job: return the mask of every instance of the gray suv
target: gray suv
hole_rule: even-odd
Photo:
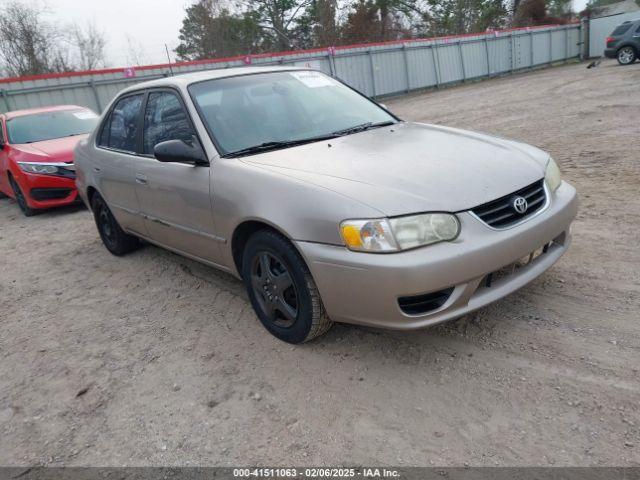
[[[606,48],[604,54],[607,58],[616,58],[621,65],[628,65],[634,63],[640,54],[640,18],[633,21],[627,21],[616,27],[609,37],[606,38]]]

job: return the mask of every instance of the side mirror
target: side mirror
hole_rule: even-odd
[[[157,144],[154,148],[154,155],[157,160],[161,162],[184,162],[193,163],[196,165],[208,165],[209,163],[201,147],[194,141],[194,145],[190,145],[181,140],[170,140]]]

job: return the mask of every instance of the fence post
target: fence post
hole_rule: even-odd
[[[410,80],[409,66],[409,62],[406,43],[405,45],[403,42],[402,48],[404,61],[404,68],[406,79],[406,90],[407,94],[411,89]]]
[[[551,65],[553,60],[553,34],[552,30],[549,30],[549,65]]]
[[[89,80],[89,85],[93,93],[96,104],[98,110],[98,114],[102,112],[102,108],[98,93],[96,87],[95,83],[93,79]]]
[[[12,111],[8,100],[8,95],[6,90],[2,89],[1,91],[0,89],[0,95],[3,99],[6,107],[6,112]]]
[[[514,69],[515,60],[514,43],[515,40],[513,31],[512,33],[511,31],[509,34],[510,53],[511,65],[510,72],[513,73]]]
[[[432,51],[434,64],[434,68],[436,73],[436,86],[439,87],[442,81],[441,75],[440,64],[437,46],[437,43],[434,43],[432,47]]]
[[[589,43],[590,39],[589,36],[590,24],[590,20],[584,16],[581,21],[579,33],[580,51],[579,55],[581,60],[586,60],[590,55],[590,47]]]
[[[462,77],[463,83],[467,79],[463,53],[462,48],[462,43],[460,40],[458,43],[458,47],[462,71],[463,79]]]
[[[568,62],[569,52],[569,32],[568,27],[565,26],[565,63]]]
[[[488,43],[488,37],[486,36],[485,35],[484,40],[486,57],[487,69],[487,76],[491,78],[490,59]]]
[[[375,70],[372,55],[371,49],[370,48],[367,52],[369,57],[370,69],[372,85],[372,88],[373,92],[372,97],[376,97],[376,89],[375,74]]]
[[[534,61],[534,50],[533,31],[529,29],[530,43],[530,68],[533,69],[535,64]]]
[[[331,76],[337,78],[337,74],[335,62],[335,55],[336,51],[334,46],[327,48],[327,57],[329,65],[330,73]]]

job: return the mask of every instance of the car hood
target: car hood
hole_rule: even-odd
[[[20,144],[12,145],[12,148],[21,153],[19,161],[32,162],[64,162],[69,163],[73,161],[73,151],[78,142],[89,135],[77,135],[75,136],[67,137],[25,144]]]
[[[392,126],[375,129],[334,139],[247,157],[243,161],[321,186],[362,202],[388,216],[431,211],[445,211],[454,212],[466,210],[508,194],[541,179],[544,175],[548,154],[534,147],[521,143],[473,132],[431,125],[403,122]]]

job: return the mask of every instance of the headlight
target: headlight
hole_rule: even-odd
[[[340,230],[343,239],[346,245],[349,249],[358,251],[381,252],[388,252],[397,251],[398,247],[387,219],[380,219],[378,220],[348,220],[341,223]]]
[[[450,241],[455,239],[460,231],[460,223],[455,215],[444,213],[431,213],[388,219],[366,220],[348,220],[341,223],[340,231],[346,246],[351,250],[371,252],[391,252],[404,250],[427,245],[443,241]]]
[[[75,178],[75,166],[71,163],[56,162],[40,163],[18,162],[19,167],[25,172],[46,175],[52,175]]]
[[[22,170],[26,172],[39,174],[50,175],[54,175],[59,173],[59,167],[53,164],[33,163],[28,163],[18,162],[18,164]]]
[[[550,158],[546,166],[545,179],[549,188],[551,192],[555,192],[560,185],[562,180],[561,176],[561,172],[558,166],[554,160]]]

